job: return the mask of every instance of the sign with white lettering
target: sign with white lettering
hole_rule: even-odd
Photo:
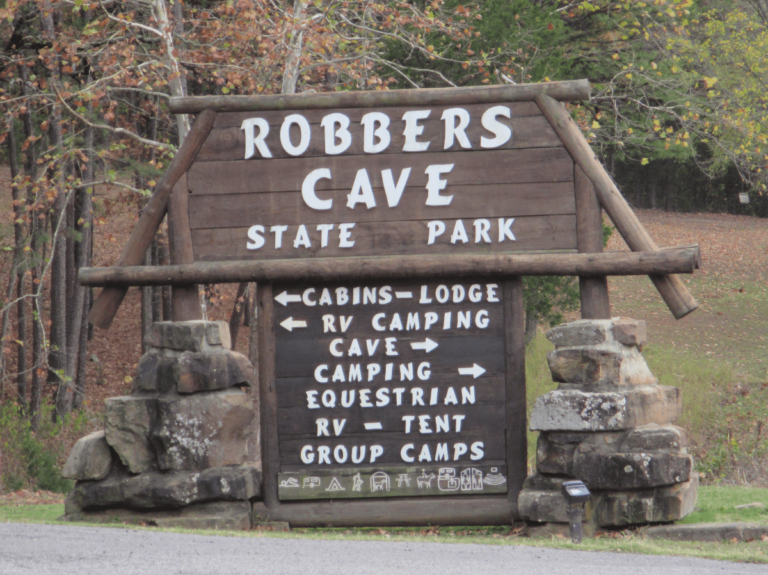
[[[280,499],[374,498],[395,496],[478,495],[507,492],[505,357],[505,321],[500,284],[491,282],[346,285],[276,285],[273,290],[275,337],[275,384],[277,399],[277,425],[280,462],[278,489]]]
[[[530,250],[576,249],[576,227],[573,160],[534,101],[450,106],[329,109],[218,113],[212,129],[187,174],[190,224],[195,261],[419,254],[494,253]]]

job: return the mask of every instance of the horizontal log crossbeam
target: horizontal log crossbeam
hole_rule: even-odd
[[[691,273],[700,266],[700,253],[698,245],[648,252],[608,252],[588,254],[565,253],[561,254],[458,255],[452,256],[392,256],[377,258],[326,258],[255,261],[201,262],[190,264],[153,267],[139,266],[118,266],[102,268],[81,268],[79,274],[80,285],[106,287],[248,282],[382,280],[406,277],[415,278],[454,277],[550,276],[662,275],[680,273]]]
[[[170,99],[169,108],[173,114],[187,114],[198,113],[210,108],[219,112],[241,112],[295,109],[354,108],[364,107],[457,105],[500,102],[531,101],[540,94],[545,94],[559,101],[590,100],[590,86],[587,79],[582,80],[483,87],[469,87],[447,90],[441,88],[382,91],[313,93],[287,95],[283,94],[255,96],[244,95],[210,96],[197,96]]]

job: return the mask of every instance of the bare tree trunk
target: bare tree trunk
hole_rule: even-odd
[[[141,287],[141,314],[142,354],[146,353],[146,346],[144,342],[144,339],[152,323],[152,286]],[[150,247],[145,255],[143,266],[152,266],[152,251]]]
[[[153,286],[151,289],[151,311],[152,323],[162,320],[161,297],[161,288],[157,286]],[[151,252],[151,260],[153,265],[159,265],[159,236],[157,233],[153,240],[150,248]]]
[[[303,46],[303,32],[302,28],[305,16],[304,11],[306,0],[294,0],[293,26],[292,37],[289,43],[288,50],[288,57],[286,62],[281,91],[284,94],[290,94],[295,93],[297,83],[300,73],[299,63]]]
[[[44,333],[40,302],[40,296],[41,290],[39,282],[41,274],[41,258],[38,252],[41,221],[36,212],[31,208],[36,204],[35,187],[32,182],[28,187],[26,193],[26,203],[31,219],[30,232],[30,253],[33,260],[31,269],[32,315],[32,341],[30,383],[30,400],[29,409],[32,431],[37,430],[40,422],[40,410],[42,394],[42,381],[41,377],[43,352]],[[27,147],[25,162],[25,172],[33,182],[37,179],[37,159],[36,148],[34,144]],[[25,137],[28,141],[34,134],[30,105],[21,115]],[[21,66],[22,89],[25,96],[29,97],[32,93],[27,66]],[[25,59],[29,56],[25,53]]]
[[[56,387],[56,416],[62,417],[67,414],[71,406],[71,394],[65,377],[67,342],[67,303],[66,299],[67,259],[65,230],[66,226],[65,215],[67,199],[61,184],[64,167],[60,160],[53,178],[58,179],[57,193],[53,206],[53,216],[51,222],[52,238],[50,304],[50,329],[48,361],[48,383]],[[61,154],[63,149],[61,112],[58,104],[53,104],[50,116],[50,125],[49,132],[50,142],[55,154]],[[53,11],[50,0],[44,0],[40,3],[41,11],[41,25],[44,39],[52,44],[56,41],[53,17]],[[60,78],[58,57],[54,56],[50,80],[54,86],[58,86]]]
[[[238,286],[238,290],[235,298],[235,302],[230,316],[229,325],[230,335],[232,343],[232,348],[236,349],[237,338],[240,325],[241,325],[245,309],[245,296],[248,290],[248,283],[240,283]]]
[[[77,366],[75,376],[74,385],[75,391],[73,401],[73,410],[81,410],[85,399],[86,387],[87,363],[88,329],[88,314],[90,310],[91,298],[91,294],[90,290],[85,290],[85,299],[82,313],[79,337]]]

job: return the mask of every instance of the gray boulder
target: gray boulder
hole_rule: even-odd
[[[105,478],[112,468],[112,454],[106,439],[104,429],[92,433],[78,440],[70,453],[62,472],[63,477],[78,480],[99,480]]]

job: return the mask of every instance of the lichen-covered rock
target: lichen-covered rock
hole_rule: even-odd
[[[105,436],[105,430],[100,430],[92,433],[78,440],[70,453],[62,472],[63,477],[78,480],[99,480],[105,478],[112,468],[112,454]]]
[[[578,320],[573,322],[568,323],[557,326],[551,329],[546,333],[546,337],[557,347],[591,346],[601,344],[609,341],[612,337],[611,332],[612,320]]]
[[[135,476],[128,475],[124,473],[115,473],[103,481],[79,481],[68,497],[71,503],[81,509],[112,507],[149,508],[173,508],[215,500],[224,501],[248,500],[261,494],[261,473],[259,469],[250,465],[211,468],[201,472],[184,472],[162,473],[154,471]]]
[[[251,386],[255,385],[255,369],[247,357],[237,352],[226,351],[221,353],[201,352],[186,352],[182,353],[173,367],[173,376],[176,383],[178,392],[186,394],[193,393],[226,389],[242,385]]]
[[[171,510],[135,510],[120,508],[85,511],[78,510],[75,506],[71,506],[69,511],[65,514],[64,519],[70,521],[80,521],[100,523],[111,523],[115,522],[148,525],[169,528],[230,530],[248,530],[251,526],[251,507],[248,501],[237,501],[235,502],[213,502],[193,505]]]
[[[664,424],[673,422],[679,415],[682,405],[678,388],[654,385],[634,388],[619,392],[586,392],[575,390],[557,390],[549,392],[536,400],[530,422],[530,429],[534,431],[615,431],[652,423]]]
[[[666,453],[617,453],[613,454],[591,453],[581,453],[577,451],[574,457],[573,473],[591,489],[619,490],[648,488],[687,482],[690,478],[693,464],[691,456]]]
[[[661,426],[655,423],[651,423],[634,429],[627,435],[619,451],[624,452],[683,453],[686,446],[684,430],[676,426],[670,425]]]
[[[233,389],[219,392],[176,397],[162,397],[157,400],[158,408],[157,424],[152,431],[152,443],[156,450],[159,469],[166,471],[201,471],[210,467],[219,467],[229,465],[239,465],[256,459],[258,434],[255,425],[255,410],[252,396],[238,389]]]
[[[149,434],[157,415],[157,399],[150,397],[121,396],[105,399],[105,435],[107,443],[114,449],[122,462],[131,473],[139,473],[158,468],[153,448],[150,443]]]
[[[543,522],[568,522],[567,506],[564,498],[559,491],[537,491],[525,490],[520,492],[518,499],[518,509],[521,518],[528,521]]]
[[[644,359],[636,347],[627,348],[622,346],[621,349],[585,348],[561,348],[548,353],[547,357],[553,381],[562,383],[577,384],[585,390],[601,390],[631,386],[640,386],[656,384],[657,380],[650,371]]]
[[[211,321],[196,320],[180,322],[157,322],[152,324],[144,338],[145,344],[150,347],[170,350],[199,352],[204,351],[219,351],[223,349],[231,349],[231,343],[228,325],[225,321]]]

